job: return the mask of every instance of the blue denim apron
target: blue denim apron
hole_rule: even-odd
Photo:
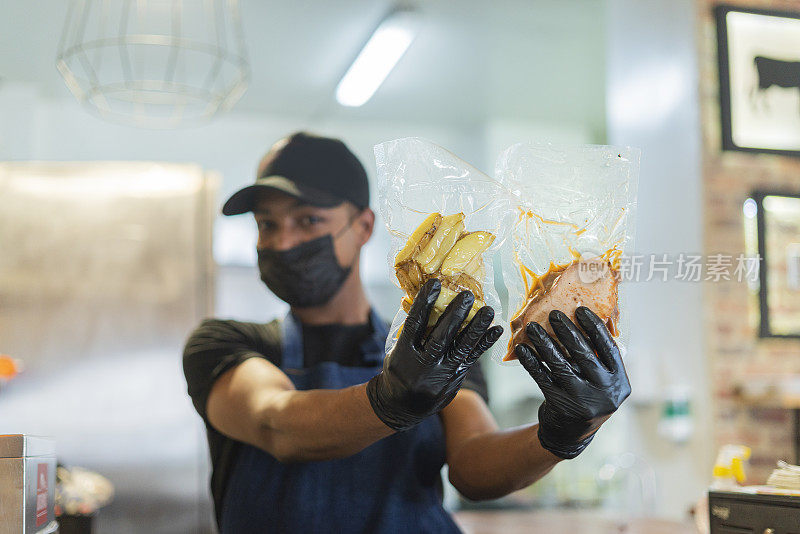
[[[269,454],[255,447],[243,443],[227,486],[221,517],[221,534],[274,533],[460,533],[459,529],[441,504],[440,470],[445,461],[445,443],[440,418],[435,414],[409,430],[386,437],[350,457],[328,461],[297,463],[280,463]],[[387,329],[381,319],[371,310],[371,320],[375,333],[361,345],[366,367],[349,367],[326,361],[307,369],[303,368],[303,352],[301,327],[291,313],[283,320],[282,368],[298,390],[321,389],[339,389],[366,382],[381,370]]]

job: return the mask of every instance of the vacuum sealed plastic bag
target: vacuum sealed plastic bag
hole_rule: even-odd
[[[513,348],[517,343],[528,342],[524,329],[527,322],[536,321],[553,336],[547,317],[551,310],[558,308],[574,320],[574,311],[579,306],[587,306],[601,317],[624,351],[627,334],[619,285],[624,260],[632,253],[639,164],[639,149],[592,145],[560,146],[545,144],[517,144],[506,150],[498,160],[496,172],[499,181],[513,192],[517,204],[513,208],[515,219],[510,239],[512,251],[502,257],[503,277],[509,296],[511,337],[504,361],[515,359]]]
[[[394,318],[386,344],[387,353],[396,341],[410,305],[422,284],[429,278],[438,278],[442,283],[442,290],[431,314],[429,326],[433,326],[449,302],[462,290],[469,289],[476,297],[469,318],[485,303],[495,309],[497,323],[502,315],[501,305],[494,284],[492,257],[507,239],[513,215],[511,195],[499,182],[485,175],[443,148],[419,138],[404,138],[376,145],[375,150],[378,178],[380,211],[391,237],[391,248],[388,262],[391,278],[404,292],[399,311]]]

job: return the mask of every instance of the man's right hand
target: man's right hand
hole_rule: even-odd
[[[460,292],[448,306],[429,335],[425,336],[430,313],[441,289],[441,283],[436,279],[430,279],[421,288],[413,303],[396,344],[385,357],[382,371],[367,383],[367,395],[375,413],[386,425],[395,430],[403,430],[411,427],[445,407],[455,397],[470,367],[476,363],[480,356],[494,344],[503,332],[502,326],[490,326],[495,314],[490,306],[483,306],[459,335],[459,330],[474,302],[474,295],[469,291]]]

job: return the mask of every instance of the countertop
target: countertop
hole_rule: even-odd
[[[690,521],[681,522],[652,518],[616,519],[595,511],[574,510],[556,511],[537,510],[527,511],[460,511],[453,514],[456,521],[465,534],[526,534],[564,532],[587,534],[696,534],[696,529]]]

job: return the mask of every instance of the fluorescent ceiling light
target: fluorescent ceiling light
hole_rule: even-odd
[[[414,11],[398,11],[393,13],[380,24],[339,83],[336,90],[336,99],[343,106],[356,107],[361,106],[369,100],[388,75],[411,44],[416,34],[416,27],[417,17]]]

